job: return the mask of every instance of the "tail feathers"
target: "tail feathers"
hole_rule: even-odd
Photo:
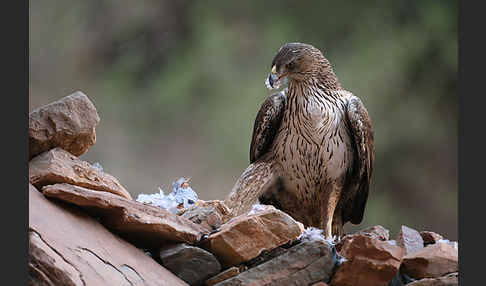
[[[241,175],[235,184],[229,196],[225,199],[225,203],[231,210],[232,217],[237,216],[246,212],[250,211],[253,205],[258,202],[259,197],[275,182],[275,176],[273,172],[273,167],[271,162],[266,162],[258,161],[249,165]]]

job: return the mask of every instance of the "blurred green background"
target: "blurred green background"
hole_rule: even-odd
[[[363,223],[356,227],[347,225],[348,232],[380,223],[391,230],[393,236],[402,224],[421,230],[432,230],[457,241],[457,124],[458,118],[456,93],[457,63],[457,1],[155,1],[45,0],[29,2],[30,25],[29,111],[79,90],[83,91],[96,105],[101,121],[97,129],[97,143],[81,158],[91,162],[100,162],[105,171],[117,177],[136,199],[138,193],[156,193],[158,185],[170,192],[171,182],[182,176],[191,177],[193,187],[202,199],[224,199],[249,161],[249,147],[254,118],[268,91],[263,84],[273,57],[282,43],[295,41],[313,44],[330,60],[343,86],[363,100],[372,118],[375,132],[376,159],[374,177]]]

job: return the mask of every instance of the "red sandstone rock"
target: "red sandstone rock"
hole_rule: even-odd
[[[44,186],[59,183],[66,183],[83,187],[98,191],[109,192],[128,199],[132,199],[129,192],[122,186],[116,178],[104,172],[92,167],[88,162],[83,161],[66,151],[60,148],[54,148],[35,157],[29,163],[29,180],[36,188],[40,189]]]
[[[29,186],[29,285],[155,285],[178,286],[187,284],[160,265],[142,251],[111,233],[98,222],[78,209],[65,204],[60,205],[48,200],[30,184]]]
[[[404,254],[404,250],[400,247],[372,236],[363,234],[357,234],[348,238],[342,246],[340,254],[347,259],[338,269],[333,277],[330,285],[337,286],[353,286],[357,285],[364,286],[386,286],[398,272],[401,260]]]
[[[87,189],[82,187],[66,184],[56,184],[43,187],[43,192],[45,196],[74,204],[83,208],[93,215],[101,218],[101,223],[111,230],[117,233],[134,244],[140,247],[159,247],[168,242],[184,242],[193,244],[199,241],[203,234],[208,233],[205,229],[198,225],[186,219],[171,213],[161,208],[144,204],[105,192],[100,192]]]
[[[82,92],[78,91],[57,101],[33,110],[29,115],[29,159],[43,152],[56,147],[60,147],[74,155],[79,156],[85,153],[96,141],[96,137],[95,128],[100,120],[95,107],[91,101]]]
[[[298,238],[303,231],[303,226],[285,213],[270,206],[252,215],[241,215],[232,219],[228,222],[222,225],[219,232],[212,234],[203,243],[203,247],[207,249],[215,255],[224,267],[235,265],[249,260],[257,256],[264,251],[270,250]]]
[[[337,251],[340,252],[342,248],[342,247],[347,240],[351,240],[354,237],[358,235],[364,235],[369,237],[378,239],[384,241],[388,241],[389,237],[389,230],[385,229],[384,227],[380,225],[375,225],[377,226],[372,226],[365,229],[359,231],[353,234],[348,234],[343,237],[342,238],[335,246]]]
[[[413,229],[406,226],[402,225],[396,239],[397,245],[401,246],[405,251],[405,255],[410,254],[416,252],[420,250],[424,247],[424,242],[419,232]]]
[[[434,278],[442,276],[448,273],[457,272],[458,270],[458,250],[452,243],[442,242],[438,242],[438,243],[430,245],[417,252],[404,256],[400,269],[401,272],[415,279],[428,278]]]

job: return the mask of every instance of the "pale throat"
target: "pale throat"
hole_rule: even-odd
[[[305,81],[298,81],[290,80],[287,93],[289,108],[289,112],[286,116],[292,116],[291,114],[295,112],[298,117],[300,122],[307,122],[305,127],[312,131],[318,131],[318,133],[326,133],[331,131],[339,125],[343,115],[343,110],[341,105],[344,105],[344,98],[338,95],[340,93],[335,90],[329,90],[317,78],[310,78]]]

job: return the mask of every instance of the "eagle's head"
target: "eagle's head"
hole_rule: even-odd
[[[314,78],[327,86],[329,85],[339,87],[338,81],[328,60],[323,55],[321,51],[311,45],[302,43],[287,43],[280,47],[271,64],[271,72],[266,81],[266,84],[269,89],[279,88],[282,82],[286,80],[297,82],[302,82]]]

